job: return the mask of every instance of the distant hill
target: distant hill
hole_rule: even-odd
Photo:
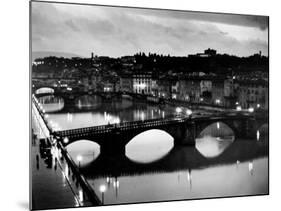
[[[50,56],[63,57],[67,58],[76,57],[82,57],[79,55],[71,53],[59,52],[43,51],[35,51],[33,52],[32,53],[32,61],[33,61],[37,58],[42,58]]]

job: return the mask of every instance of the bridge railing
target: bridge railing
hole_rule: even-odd
[[[89,133],[96,134],[103,133],[107,133],[111,132],[116,129],[125,130],[129,130],[135,128],[145,128],[154,126],[158,126],[171,124],[183,122],[187,119],[183,117],[179,118],[180,117],[172,117],[174,118],[162,119],[154,119],[142,121],[126,122],[113,124],[96,126],[90,127],[80,128],[67,130],[57,131],[56,134],[60,136],[66,136],[80,134]]]

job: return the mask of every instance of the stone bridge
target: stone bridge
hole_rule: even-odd
[[[217,122],[226,124],[233,131],[236,138],[243,139],[255,139],[257,131],[263,124],[267,123],[267,118],[258,118],[253,115],[238,115],[232,116],[224,115],[195,117],[175,117],[164,119],[155,119],[143,121],[128,122],[117,124],[98,126],[53,132],[53,136],[65,146],[74,142],[85,139],[98,143],[100,146],[101,154],[108,155],[125,154],[125,147],[134,137],[143,132],[153,129],[158,129],[166,132],[173,137],[175,145],[195,145],[195,140],[205,128],[212,124]]]

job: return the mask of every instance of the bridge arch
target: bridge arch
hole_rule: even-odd
[[[200,137],[201,132],[202,132],[210,126],[214,124],[215,124],[217,129],[218,129],[217,135],[219,136],[220,134],[226,136],[235,136],[235,138],[240,137],[245,137],[248,135],[244,134],[247,132],[246,129],[249,125],[249,123],[247,120],[241,119],[223,119],[223,120],[216,121],[218,120],[212,120],[201,122],[197,124],[196,125],[196,131],[195,138]],[[229,129],[227,130],[225,134],[221,131],[218,130],[220,130],[222,126]]]
[[[198,136],[195,138],[201,138],[205,136],[218,137],[226,137],[235,136],[234,130],[235,130],[232,125],[230,126],[226,123],[222,121],[216,121],[218,122],[213,122],[211,123],[200,131],[198,132]]]
[[[55,92],[54,88],[48,87],[43,86],[45,87],[40,87],[36,88],[35,94],[54,94]]]
[[[99,157],[100,153],[100,145],[97,143],[91,140],[82,139],[78,139],[73,142],[66,145],[65,147],[68,152],[72,158],[74,162],[82,167],[89,165],[90,163],[94,161]]]
[[[158,129],[150,129],[139,134],[134,137],[126,144],[125,149],[125,153],[128,159],[136,163],[151,163],[159,160],[167,155],[172,149],[174,145],[174,138],[169,134],[166,131]]]
[[[42,105],[45,112],[56,112],[60,111],[64,108],[65,104],[64,98],[62,97],[51,94],[46,94],[48,95],[42,95],[38,96],[38,102]]]

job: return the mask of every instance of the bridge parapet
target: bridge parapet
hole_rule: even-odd
[[[74,129],[59,131],[55,132],[56,135],[62,137],[66,137],[71,138],[72,136],[76,137],[78,135],[91,135],[102,134],[111,133],[117,131],[128,131],[141,128],[150,129],[148,128],[153,128],[156,126],[160,126],[174,124],[179,123],[183,123],[187,120],[184,118],[178,118],[174,117],[176,118],[160,119],[156,119],[141,121],[126,122],[115,124],[104,125],[89,127]]]

